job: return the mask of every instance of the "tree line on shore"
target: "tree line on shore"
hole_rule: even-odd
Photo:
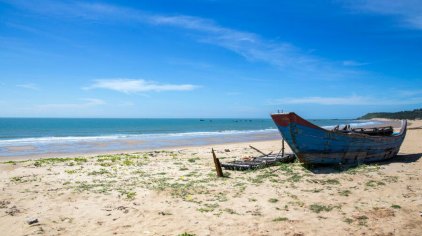
[[[358,118],[359,119],[369,119],[378,118],[397,119],[408,119],[413,120],[418,119],[422,119],[422,108],[421,108],[410,111],[390,112],[381,112],[367,113],[367,114],[363,116]]]

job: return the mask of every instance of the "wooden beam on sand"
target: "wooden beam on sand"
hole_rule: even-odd
[[[215,166],[218,178],[219,177],[224,177],[220,162],[218,158],[217,158],[214,150],[212,147],[212,153]]]

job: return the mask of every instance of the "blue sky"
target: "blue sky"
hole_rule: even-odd
[[[422,2],[414,0],[402,1],[370,0],[306,1],[162,0],[140,1],[50,1],[0,0],[0,117],[257,117],[261,118],[276,110],[292,111],[309,118],[352,118],[374,111],[395,111],[422,108]]]

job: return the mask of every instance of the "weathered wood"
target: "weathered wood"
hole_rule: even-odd
[[[219,177],[224,177],[220,162],[218,158],[216,156],[214,149],[212,149],[212,153],[215,166],[218,178]]]
[[[258,149],[250,145],[249,146],[249,147],[260,153],[265,156],[268,156],[270,154],[266,154]]]
[[[377,135],[370,135],[361,132],[357,129],[349,132],[337,131],[328,130],[315,125],[292,112],[293,113],[273,114],[271,115],[282,136],[301,162],[309,164],[351,164],[366,163],[385,160],[396,156],[405,137],[407,124],[406,120],[401,120],[401,128],[399,133],[393,133],[390,135],[379,135],[380,128],[371,130],[372,133],[378,132]],[[388,132],[392,133],[390,129],[386,129],[381,132]]]
[[[285,145],[284,138],[282,138],[282,147],[281,152],[282,150],[281,154],[282,152],[282,156],[284,156],[285,151],[284,153],[285,149]]]
[[[263,168],[269,166],[275,165],[278,163],[286,163],[294,161],[295,157],[294,154],[287,154],[282,156],[274,154],[273,155],[267,156],[256,157],[250,160],[237,160],[226,163],[222,163],[224,164],[220,165],[226,169],[233,170],[245,170]]]

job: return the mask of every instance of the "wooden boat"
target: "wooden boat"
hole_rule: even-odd
[[[315,125],[294,113],[279,113],[270,115],[284,139],[301,162],[312,164],[357,164],[385,160],[396,156],[405,137],[406,133],[407,121],[402,119],[400,132],[394,133],[391,127],[387,127],[366,129],[362,128],[356,129],[351,129],[350,126],[342,129],[338,129],[328,130]]]

